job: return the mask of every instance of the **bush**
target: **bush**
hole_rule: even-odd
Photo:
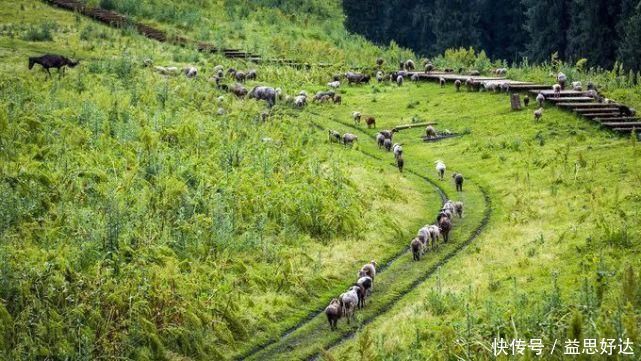
[[[23,40],[30,41],[53,41],[53,32],[57,28],[57,24],[55,22],[51,22],[47,21],[49,22],[45,22],[38,27],[36,26],[32,26],[28,29],[23,37]]]

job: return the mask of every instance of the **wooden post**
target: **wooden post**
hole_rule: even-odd
[[[520,98],[519,93],[512,93],[510,98],[511,102],[511,106],[512,110],[521,110],[521,102]]]

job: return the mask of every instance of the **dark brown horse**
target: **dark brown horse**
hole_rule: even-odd
[[[57,68],[61,78],[64,74],[64,68],[68,66],[68,67],[72,68],[79,64],[79,61],[73,61],[66,57],[60,55],[50,54],[46,54],[38,57],[29,57],[29,69],[32,69],[35,64],[40,64],[46,71],[50,78],[51,77],[50,68]]]

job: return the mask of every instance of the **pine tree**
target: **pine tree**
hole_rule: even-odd
[[[478,25],[478,2],[475,0],[435,0],[431,18],[431,27],[435,37],[435,43],[432,49],[433,52],[440,53],[449,48],[470,47],[480,48],[480,39]]]
[[[590,65],[599,65],[603,67],[610,68],[615,62],[617,43],[617,34],[616,27],[621,11],[621,0],[573,0],[571,6],[571,19],[570,26],[568,30],[568,44],[565,56],[566,60],[577,60],[581,58],[587,58]]]
[[[522,3],[511,0],[481,0],[479,6],[479,28],[481,32],[481,41],[482,47],[488,54],[491,58],[517,61],[526,49],[528,34],[523,26],[525,19],[525,8]]]
[[[528,51],[529,58],[536,62],[541,62],[547,60],[551,54],[557,52],[561,55],[565,54],[567,41],[566,32],[569,26],[569,6],[570,0],[523,0],[523,4],[527,7],[525,27],[529,34]]]
[[[622,37],[619,43],[618,54],[619,59],[623,64],[625,68],[635,71],[640,71],[641,69],[641,3],[640,2],[631,15],[622,23],[621,30]]]

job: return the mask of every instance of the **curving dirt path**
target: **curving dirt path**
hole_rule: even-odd
[[[351,329],[339,331],[340,336],[323,345],[314,345],[315,334],[319,332],[329,332],[325,328],[319,329],[313,325],[319,322],[324,322],[324,307],[312,312],[295,325],[284,332],[277,338],[256,346],[244,353],[235,357],[234,360],[254,359],[258,360],[275,359],[299,347],[312,347],[313,351],[309,350],[305,357],[309,360],[315,360],[319,358],[321,349],[330,349],[352,338],[357,333],[359,329]],[[482,186],[477,186],[484,198],[485,207],[480,224],[474,228],[470,235],[462,242],[457,243],[456,246],[443,255],[439,255],[440,259],[415,278],[411,282],[396,290],[393,296],[377,307],[376,312],[363,318],[360,323],[361,327],[372,322],[389,311],[403,298],[431,277],[442,266],[477,238],[485,228],[489,221],[492,211],[491,200],[486,190]],[[434,181],[407,167],[405,171],[431,184],[435,189],[444,203],[448,198],[444,190]],[[410,251],[405,247],[377,269],[377,275],[383,274],[385,270],[394,265],[401,257]],[[375,139],[373,135],[367,133],[352,124],[346,123],[336,120],[332,121],[353,129],[370,138]],[[363,154],[377,160],[383,161],[385,160],[364,150],[358,149]],[[325,131],[328,129],[311,120],[312,125],[321,130]],[[317,116],[322,115],[311,111],[310,114]],[[396,167],[393,163],[389,165]]]

